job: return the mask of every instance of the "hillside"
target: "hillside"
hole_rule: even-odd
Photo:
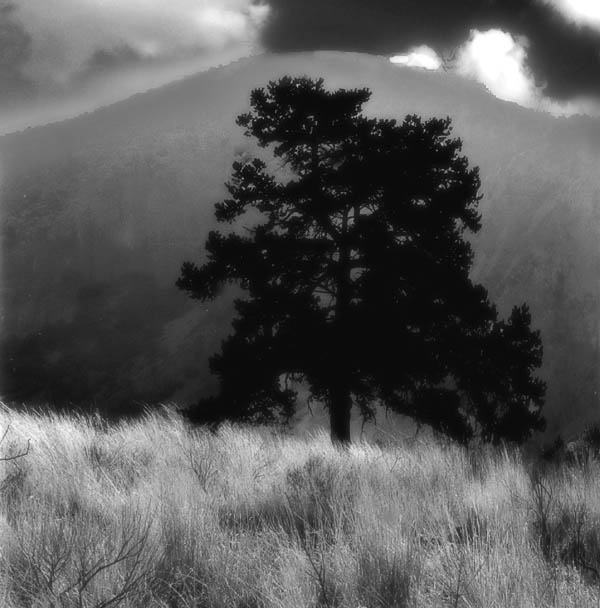
[[[481,87],[452,75],[399,68],[379,57],[331,52],[257,56],[191,77],[69,121],[0,138],[3,375],[0,394],[17,401],[90,404],[121,411],[135,403],[176,400],[185,403],[214,388],[205,363],[229,329],[230,307],[222,301],[205,307],[190,301],[173,287],[183,259],[201,260],[204,238],[213,224],[212,207],[225,194],[223,185],[235,157],[250,149],[233,119],[248,106],[249,90],[283,74],[323,76],[330,87],[370,86],[374,95],[367,109],[372,115],[402,117],[406,114],[449,115],[472,163],[481,166],[484,196],[481,206],[484,227],[475,238],[475,278],[484,283],[504,314],[514,304],[526,301],[531,304],[534,325],[541,329],[545,347],[544,377],[549,383],[547,413],[551,433],[559,428],[568,433],[596,417],[599,361],[598,336],[600,258],[598,244],[600,179],[597,168],[600,139],[599,122],[584,118],[558,119],[497,100]]]

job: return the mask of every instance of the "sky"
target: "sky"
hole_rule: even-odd
[[[71,116],[198,71],[256,53],[313,50],[345,50],[385,55],[398,66],[450,71],[482,83],[497,97],[556,114],[588,113],[600,115],[600,0],[353,0],[135,0],[0,0],[0,133]]]

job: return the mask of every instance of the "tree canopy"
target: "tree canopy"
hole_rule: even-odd
[[[244,294],[236,300],[233,331],[210,361],[211,370],[220,379],[220,394],[200,401],[192,416],[205,421],[232,419],[261,422],[290,417],[294,413],[297,381],[307,386],[311,397],[324,403],[329,411],[332,440],[349,442],[351,409],[355,406],[366,420],[372,417],[377,403],[464,442],[477,435],[488,441],[523,440],[545,425],[541,413],[546,385],[534,375],[543,358],[539,332],[531,330],[531,317],[526,304],[515,307],[507,320],[501,320],[484,287],[473,282],[469,275],[474,255],[465,233],[479,230],[480,174],[461,153],[462,142],[451,136],[451,119],[408,116],[402,121],[366,117],[361,110],[370,97],[369,89],[327,91],[323,80],[286,77],[251,92],[250,110],[236,120],[267,154],[235,161],[227,187],[230,197],[216,205],[217,221],[232,224],[228,232],[211,231],[206,244],[207,259],[201,267],[185,261],[177,286],[202,302],[217,297],[224,283],[238,283]]]

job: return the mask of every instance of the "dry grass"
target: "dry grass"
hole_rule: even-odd
[[[384,446],[361,443],[344,452],[334,449],[324,433],[304,439],[285,437],[263,430],[224,428],[216,435],[190,429],[174,414],[151,414],[140,420],[108,428],[95,419],[21,414],[0,409],[0,434],[10,425],[0,456],[16,455],[30,440],[29,454],[0,464],[0,605],[7,608],[36,607],[252,608],[363,607],[373,608],[436,607],[600,607],[600,466],[594,462],[538,472],[524,465],[518,452],[486,449],[471,451],[433,441],[404,441]]]

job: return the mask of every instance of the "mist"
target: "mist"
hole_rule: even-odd
[[[260,52],[260,31],[269,14],[269,6],[248,0],[175,0],[166,4],[157,0],[131,0],[125,3],[114,0],[57,0],[47,5],[34,0],[22,0],[17,4],[8,2],[0,3],[0,135],[76,116],[183,77]]]

